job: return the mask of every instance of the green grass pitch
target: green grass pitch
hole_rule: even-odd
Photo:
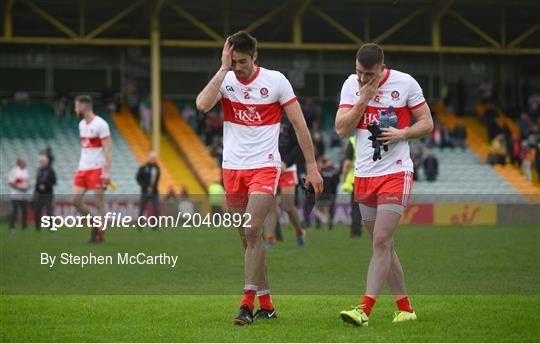
[[[57,233],[28,231],[9,234],[5,226],[0,226],[1,269],[0,290],[0,341],[5,342],[104,342],[184,342],[284,342],[540,342],[540,229],[535,226],[468,226],[467,227],[403,226],[398,229],[395,244],[404,268],[412,304],[419,318],[415,323],[391,324],[395,303],[386,288],[375,306],[367,328],[356,328],[342,323],[338,312],[357,303],[363,291],[371,250],[368,238],[350,239],[347,227],[339,227],[332,231],[310,229],[306,248],[296,248],[291,230],[286,230],[286,241],[267,254],[273,299],[279,316],[277,320],[242,328],[231,325],[231,318],[236,314],[243,284],[243,255],[236,230],[210,229],[141,231],[113,229],[107,232],[107,244],[97,246],[86,244],[87,233],[80,230],[61,230]],[[157,254],[163,252],[180,257],[176,268],[165,266],[116,265],[98,266],[57,266],[50,268],[40,265],[40,252],[114,255],[118,252]]]

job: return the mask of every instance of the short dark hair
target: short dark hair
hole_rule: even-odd
[[[374,43],[366,43],[360,47],[360,48],[357,52],[356,59],[364,68],[369,69],[378,64],[382,64],[384,61],[384,53],[382,47]]]
[[[235,33],[228,38],[229,42],[233,44],[234,48],[232,49],[237,52],[244,53],[253,56],[257,49],[257,40],[246,31],[242,30]]]
[[[86,105],[90,106],[92,109],[93,105],[93,101],[91,96],[87,95],[80,95],[75,98],[75,101],[80,103]]]

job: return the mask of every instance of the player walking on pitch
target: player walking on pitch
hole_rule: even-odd
[[[224,115],[224,125],[223,178],[227,201],[232,213],[245,214],[249,215],[242,227],[238,229],[245,251],[245,275],[244,296],[240,304],[240,312],[233,322],[238,325],[252,324],[253,320],[275,318],[276,314],[270,295],[265,258],[265,249],[262,237],[262,225],[272,204],[280,174],[281,161],[278,148],[278,139],[283,109],[297,133],[298,140],[307,164],[307,173],[306,182],[314,187],[316,194],[322,193],[322,179],[317,170],[311,138],[302,111],[289,82],[282,73],[257,66],[255,62],[257,58],[256,41],[248,32],[240,31],[229,37],[223,47],[220,69],[200,93],[196,100],[198,111],[207,112],[220,100]],[[253,316],[254,302],[258,295],[260,309]]]
[[[91,212],[83,202],[84,194],[89,190],[94,190],[96,200],[97,214],[91,214],[100,216],[103,220],[104,212],[104,196],[105,188],[110,184],[112,152],[112,143],[108,123],[102,118],[93,112],[93,102],[91,96],[78,96],[75,100],[75,112],[81,120],[79,124],[79,130],[82,148],[80,160],[78,168],[74,178],[73,199],[73,204],[81,215],[85,216]],[[91,233],[90,243],[99,243],[104,242],[104,233],[102,229],[103,225],[99,227],[94,226]]]
[[[419,84],[408,74],[386,68],[384,61],[384,53],[380,46],[371,43],[363,45],[358,51],[356,58],[356,73],[349,76],[342,87],[340,104],[336,117],[336,131],[340,137],[345,137],[354,129],[356,130],[355,197],[360,204],[361,215],[372,240],[373,253],[368,271],[365,295],[358,306],[349,311],[341,311],[341,317],[345,322],[360,326],[367,326],[369,316],[383,285],[388,284],[395,298],[398,309],[394,316],[393,322],[398,322],[416,319],[416,315],[410,305],[406,290],[403,270],[394,247],[393,235],[407,204],[412,186],[413,165],[410,158],[408,140],[426,135],[432,130],[433,126],[430,110],[426,103]],[[381,114],[391,111],[392,107],[397,115],[397,127],[387,127],[376,138],[381,145],[388,145],[388,151],[383,151],[380,159],[376,158],[368,126],[373,123],[378,127]],[[411,126],[411,114],[415,119],[415,123]]]

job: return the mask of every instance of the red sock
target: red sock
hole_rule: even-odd
[[[374,305],[376,301],[377,300],[367,295],[365,296],[364,296],[360,303],[360,305],[363,305],[363,309],[367,316],[369,316]]]
[[[256,290],[248,289],[244,289],[244,296],[240,304],[240,307],[244,306],[242,305],[247,305],[252,312],[254,308],[254,303],[256,294]]]
[[[104,231],[100,229],[97,229],[97,239],[98,241],[102,241],[106,240],[104,238]]]
[[[298,237],[303,235],[304,233],[303,229],[301,228],[296,228],[295,231],[297,237],[298,235]]]
[[[272,245],[275,244],[275,237],[273,236],[268,236],[267,241],[267,243]]]
[[[258,295],[259,305],[261,309],[269,310],[270,311],[274,309],[271,299],[271,295],[272,294],[268,293],[263,295]]]
[[[412,313],[413,311],[412,307],[410,305],[409,300],[407,296],[404,297],[396,301],[397,306],[398,310],[407,312]]]

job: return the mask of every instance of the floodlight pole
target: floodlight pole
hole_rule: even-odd
[[[159,10],[163,1],[158,0],[153,14],[151,18],[150,46],[151,50],[151,100],[152,122],[152,149],[159,154],[160,149],[161,129],[161,96],[160,63],[160,37],[159,14]]]

